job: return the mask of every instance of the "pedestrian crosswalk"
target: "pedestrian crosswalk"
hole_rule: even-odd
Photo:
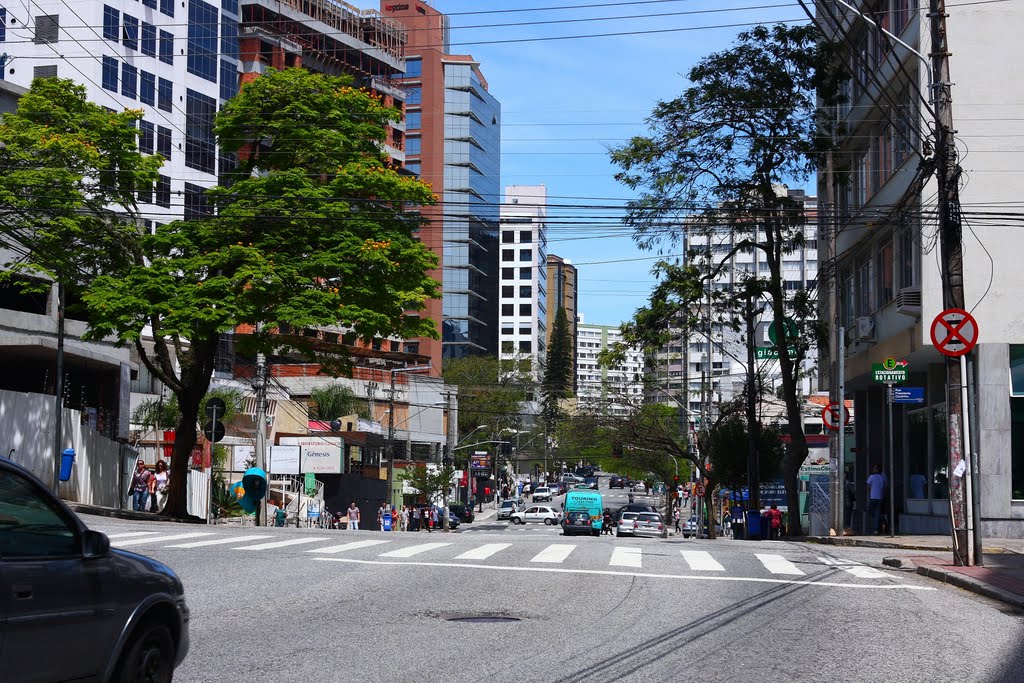
[[[337,534],[281,535],[271,530],[235,531],[230,533],[215,530],[169,533],[165,531],[114,531],[108,535],[113,546],[153,553],[162,547],[179,551],[198,549],[255,554],[280,550],[294,556],[360,563],[383,564],[412,563],[456,567],[501,568],[519,567],[523,571],[585,571],[614,574],[686,577],[711,581],[728,580],[737,573],[757,578],[751,580],[793,582],[835,581],[845,576],[847,581],[870,582],[895,578],[892,574],[852,560],[832,557],[791,546],[782,546],[785,553],[751,552],[742,546],[731,543],[705,549],[688,545],[634,542],[549,542],[545,539],[517,537],[506,542],[472,542],[470,537],[451,537],[447,540],[424,542],[414,537],[378,535],[350,540]]]

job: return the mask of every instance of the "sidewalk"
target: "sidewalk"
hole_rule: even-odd
[[[892,548],[898,550],[928,551],[932,554],[897,554],[883,559],[883,565],[915,570],[919,574],[999,601],[1024,610],[1024,539],[987,539],[984,543],[983,566],[968,567],[958,566],[953,563],[951,539],[947,536],[870,536],[864,537],[849,536],[845,537],[806,537],[806,542],[852,547]]]

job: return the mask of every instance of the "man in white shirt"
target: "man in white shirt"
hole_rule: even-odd
[[[880,513],[887,486],[887,480],[886,475],[882,474],[879,466],[875,465],[872,469],[872,474],[867,478],[868,498],[868,506],[867,508],[869,523],[868,533],[875,534],[879,533],[880,517]]]
[[[348,509],[348,530],[359,530],[360,511],[355,502],[353,501]]]

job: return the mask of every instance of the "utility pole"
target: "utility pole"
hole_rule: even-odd
[[[258,353],[256,360],[256,410],[255,417],[256,467],[266,471],[266,409],[267,377],[266,358],[263,353]],[[260,500],[257,506],[255,520],[256,526],[264,526],[268,523],[265,517],[266,509],[264,500]]]
[[[388,399],[389,403],[388,414],[387,458],[388,462],[387,467],[387,498],[390,505],[393,489],[394,469],[395,414],[396,369],[390,369],[390,385]]]
[[[63,412],[64,374],[65,309],[64,301],[65,293],[63,282],[58,278],[57,287],[57,340],[56,359],[54,437],[54,465],[52,490],[54,494],[58,494],[59,486],[59,478],[62,461],[63,443],[62,430]]]
[[[748,286],[746,306],[747,338],[747,380],[746,411],[748,438],[747,479],[748,489],[748,510],[759,511],[759,430],[758,426],[755,393],[756,374],[755,369],[755,334],[753,292]],[[749,529],[747,533],[749,539]]]
[[[933,82],[935,146],[938,221],[944,309],[965,307],[962,253],[962,232],[958,192],[958,173],[953,126],[949,71],[945,4],[944,0],[929,0],[929,17]],[[968,508],[969,478],[955,473],[970,474],[969,447],[965,437],[969,430],[964,422],[966,389],[963,384],[968,379],[960,360],[946,357],[946,390],[949,472],[948,482],[951,513],[951,529],[955,564],[970,566],[974,560],[973,535],[973,516]],[[889,472],[891,496],[894,488],[893,472]],[[968,470],[957,469],[963,460]]]
[[[452,449],[455,443],[452,437],[453,431],[452,427],[453,423],[451,408],[451,392],[447,391],[445,394],[446,435],[441,464],[441,472],[448,472],[448,467],[454,463],[454,452]],[[445,532],[449,531],[448,496],[448,490],[451,482],[449,478],[444,484],[442,491],[442,503],[444,511],[443,516],[443,529]]]

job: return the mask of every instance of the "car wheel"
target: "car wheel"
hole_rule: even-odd
[[[547,525],[552,525],[554,524],[554,520],[550,518],[546,518],[544,521],[544,524]]]
[[[521,524],[523,523],[520,519],[516,517],[512,517],[511,520],[513,524]]]
[[[173,675],[174,661],[174,645],[170,630],[165,625],[154,622],[146,622],[141,625],[128,643],[115,672],[113,680],[123,683],[170,683]]]

